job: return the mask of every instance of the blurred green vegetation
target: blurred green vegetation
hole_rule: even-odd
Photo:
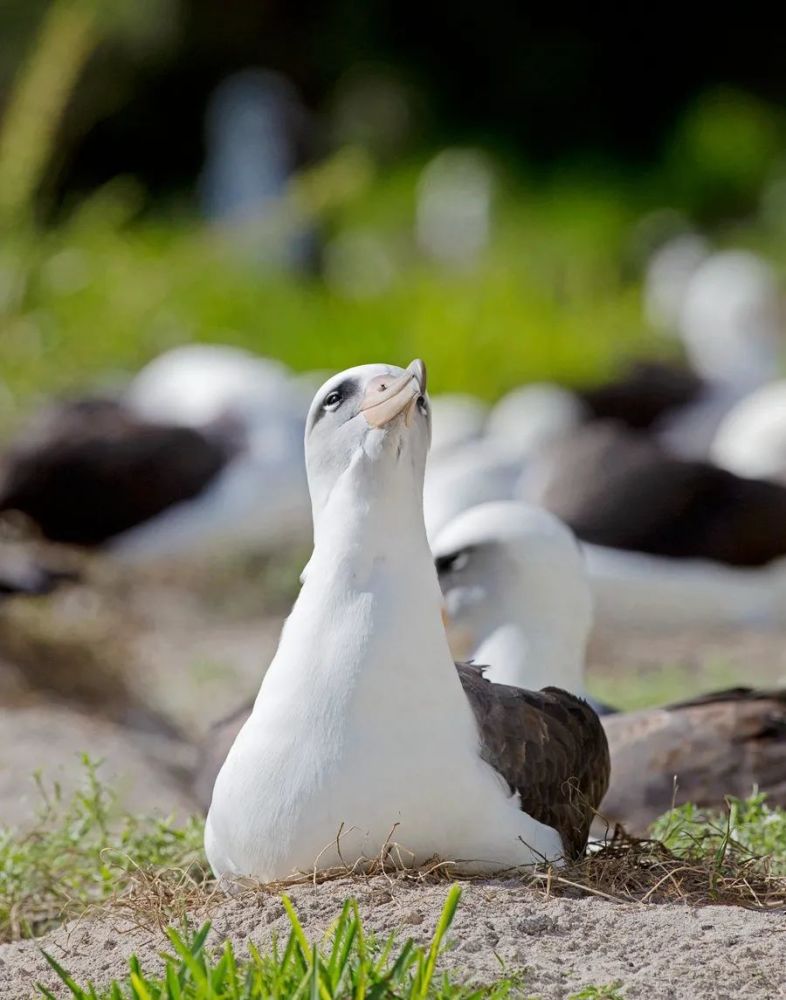
[[[56,214],[41,212],[41,190],[58,157],[59,122],[69,101],[79,103],[81,75],[91,50],[107,39],[137,37],[137,20],[120,16],[130,5],[92,0],[56,0],[44,15],[17,74],[0,131],[0,175],[11,179],[0,204],[0,427],[7,427],[41,397],[121,380],[158,352],[189,341],[226,342],[282,359],[297,370],[336,369],[377,359],[402,363],[419,354],[429,363],[433,390],[467,390],[491,399],[523,381],[550,378],[575,383],[601,378],[629,354],[675,352],[674,343],[648,329],[642,315],[639,286],[643,261],[659,228],[698,219],[712,223],[716,245],[746,245],[767,252],[781,270],[786,262],[786,129],[780,112],[745,94],[714,90],[686,108],[656,163],[646,170],[615,165],[554,168],[548,176],[525,168],[520,158],[491,161],[494,192],[490,243],[470,268],[440,264],[421,253],[414,238],[418,182],[429,151],[405,152],[382,169],[367,149],[342,149],[294,180],[282,210],[313,226],[324,249],[320,275],[294,276],[273,269],[253,252],[240,252],[235,238],[196,219],[190,192],[178,204],[151,201],[137,179],[122,176],[81,199],[66,195]],[[165,0],[146,0],[138,20],[148,28],[167,21]],[[349,285],[336,281],[330,267],[338,245],[357,273]],[[65,25],[81,37],[79,50],[68,44]],[[51,80],[61,80],[62,94],[52,94]]]
[[[707,659],[698,665],[668,662],[639,670],[605,672],[596,670],[590,672],[588,682],[591,694],[600,701],[612,705],[623,711],[635,711],[695,697],[704,692],[732,687],[739,682],[739,668],[732,663],[716,659]]]
[[[187,222],[132,221],[136,200],[135,186],[121,181],[81,204],[61,226],[4,243],[0,250],[0,307],[2,370],[6,408],[14,409],[32,394],[71,389],[113,370],[132,369],[165,348],[190,340],[231,342],[284,360],[297,369],[336,369],[371,360],[404,362],[419,354],[431,365],[434,389],[467,389],[491,398],[525,379],[556,377],[574,381],[595,377],[608,369],[620,351],[635,351],[647,336],[642,327],[637,290],[622,274],[619,252],[630,217],[614,200],[595,194],[571,212],[567,200],[511,196],[499,213],[503,220],[491,251],[472,272],[449,271],[419,259],[409,244],[414,211],[414,185],[392,177],[379,182],[344,208],[346,218],[379,219],[373,237],[392,261],[393,276],[388,287],[372,297],[346,297],[318,279],[299,279],[271,273],[239,259],[222,235]]]
[[[133,370],[160,351],[189,340],[227,342],[282,359],[297,370],[341,368],[377,359],[401,364],[418,355],[429,363],[434,390],[467,390],[492,399],[525,380],[553,378],[576,384],[608,374],[621,357],[643,352],[674,352],[674,344],[647,328],[641,309],[636,240],[643,199],[604,186],[596,179],[559,178],[537,185],[507,179],[496,196],[492,243],[472,269],[449,268],[419,255],[414,239],[417,165],[403,165],[374,178],[366,177],[316,211],[326,243],[343,234],[369,242],[375,254],[359,261],[361,281],[376,283],[375,260],[384,262],[385,281],[371,293],[346,292],[319,277],[288,276],[238,252],[229,235],[188,217],[143,213],[144,195],[134,180],[122,177],[73,207],[60,224],[44,229],[18,228],[0,243],[0,422],[7,422],[40,395],[71,390]],[[733,242],[765,249],[779,262],[782,235],[750,223],[733,231]]]

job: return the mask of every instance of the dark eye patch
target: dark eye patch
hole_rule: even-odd
[[[451,553],[441,556],[436,557],[434,561],[438,576],[463,567],[466,563],[472,550],[471,548],[463,548]]]
[[[314,415],[309,431],[313,428],[326,413],[331,411],[325,409],[326,400],[333,399],[333,394],[338,393],[341,398],[342,403],[356,394],[357,390],[357,385],[354,379],[346,379],[337,385],[332,387],[329,391],[325,392],[316,409]]]

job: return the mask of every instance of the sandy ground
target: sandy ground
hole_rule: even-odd
[[[672,689],[665,691],[667,698],[677,700],[721,685],[786,686],[786,629],[760,629],[736,627],[714,628],[679,628],[671,630],[624,628],[612,629],[598,625],[594,631],[588,648],[588,664],[590,684],[594,678],[609,678],[613,684],[622,681],[629,687],[643,681],[654,693],[658,688],[647,682],[665,674]]]
[[[735,908],[618,904],[595,898],[547,898],[514,882],[491,881],[466,884],[441,965],[474,982],[490,982],[512,973],[524,974],[524,995],[559,1000],[590,984],[603,985],[618,981],[627,1000],[738,1000],[774,1000],[786,997],[786,915],[779,913],[764,915]],[[0,945],[0,995],[6,1000],[29,1000],[38,981],[64,997],[38,948],[43,947],[74,974],[80,984],[91,979],[98,987],[125,973],[128,956],[136,952],[146,969],[160,966],[159,952],[169,950],[162,934],[111,917],[99,922],[82,921],[65,926],[41,941]],[[290,893],[309,939],[318,941],[337,916],[346,896],[356,895],[366,929],[384,937],[392,932],[424,943],[432,933],[448,887],[377,879],[295,887]],[[285,939],[289,928],[278,896],[259,892],[255,896],[216,901],[208,912],[212,923],[211,947],[230,938],[242,954],[248,941],[264,946],[275,936]],[[197,924],[206,914],[194,914]]]
[[[193,752],[186,746],[165,737],[139,733],[61,705],[41,704],[0,710],[0,823],[24,827],[40,810],[43,804],[40,792],[30,775],[39,770],[48,791],[57,782],[66,801],[81,782],[84,774],[80,761],[82,752],[89,751],[91,758],[101,762],[100,775],[117,796],[124,809],[131,812],[186,815],[196,810],[188,788],[187,774],[193,765]]]

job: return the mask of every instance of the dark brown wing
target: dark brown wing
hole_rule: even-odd
[[[618,421],[633,429],[648,429],[664,416],[699,399],[704,388],[703,380],[686,368],[658,361],[637,361],[627,366],[620,376],[600,385],[578,390],[577,394],[589,411],[593,419]]]
[[[238,448],[231,435],[212,434],[191,428],[152,423],[140,420],[119,403],[112,400],[94,399],[68,402],[51,407],[7,450],[0,467],[0,510],[18,510],[30,517],[49,540],[93,547],[157,515],[170,506],[196,496],[215,478]]]
[[[645,835],[649,824],[676,804],[691,802],[703,808],[722,808],[727,795],[746,797],[756,787],[767,793],[770,803],[786,807],[786,691],[737,688],[701,696],[683,704],[605,717],[603,723],[610,747],[613,778],[600,812],[611,821],[621,822],[634,834]]]
[[[522,810],[539,821],[557,830],[561,837],[567,858],[579,857],[585,849],[592,819],[607,789],[609,778],[609,754],[605,734],[597,715],[584,701],[564,691],[551,687],[535,692],[493,683],[483,677],[482,669],[471,665],[457,664],[460,680],[474,712],[481,735],[483,757],[519,795]]]
[[[786,553],[786,487],[779,484],[742,478],[706,463],[680,460],[663,451],[653,441],[612,424],[595,424],[579,430],[544,460],[541,493],[535,499],[566,522],[584,542],[671,557],[708,559],[736,566],[760,566]]]
[[[758,689],[742,686],[736,686],[716,691],[703,693],[690,698],[670,703],[665,706],[666,710],[673,711],[720,703],[726,704],[736,702],[753,703],[767,701],[782,701],[786,706],[786,691],[779,689]]]

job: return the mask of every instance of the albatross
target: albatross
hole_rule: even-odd
[[[265,880],[377,858],[394,841],[405,861],[417,864],[437,855],[466,871],[490,871],[580,855],[586,844],[590,821],[609,781],[608,749],[599,719],[585,701],[553,687],[536,693],[491,682],[478,667],[454,664],[441,618],[441,594],[425,532],[422,491],[431,427],[424,364],[416,360],[406,369],[383,364],[365,365],[335,375],[318,391],[307,416],[305,450],[314,526],[314,546],[302,587],[250,715],[235,740],[217,777],[205,829],[206,854],[216,875],[246,875]]]
[[[653,441],[612,423],[602,422],[585,427],[543,457],[522,485],[527,498],[547,508],[568,524],[583,542],[680,560],[707,560],[734,567],[763,567],[786,554],[786,486],[767,481],[744,478],[705,462],[683,460],[666,452]]]
[[[583,695],[586,640],[593,621],[585,571],[569,530],[550,514],[519,502],[483,504],[459,516],[441,533],[433,546],[445,603],[448,632],[455,652],[488,659],[487,678],[517,685],[552,683]],[[766,792],[772,803],[786,804],[786,691],[739,688],[713,692],[671,705],[605,715],[602,720],[611,754],[611,783],[599,812],[609,822],[621,822],[633,834],[646,835],[649,824],[676,804],[691,802],[701,807],[722,808],[726,796],[746,797],[754,787]]]
[[[511,500],[480,504],[456,516],[431,544],[455,654],[488,665],[484,675],[493,682],[533,689],[553,685],[583,696],[586,646],[593,622],[592,597],[579,545],[569,527],[545,510]]]
[[[139,560],[248,543],[263,544],[286,533],[305,530],[308,519],[307,490],[298,453],[302,451],[301,422],[307,403],[301,389],[282,365],[229,346],[193,344],[175,348],[149,362],[120,396],[74,398],[51,404],[30,422],[0,456],[0,511],[17,510],[29,517],[47,539],[77,546],[106,548],[122,558]]]

